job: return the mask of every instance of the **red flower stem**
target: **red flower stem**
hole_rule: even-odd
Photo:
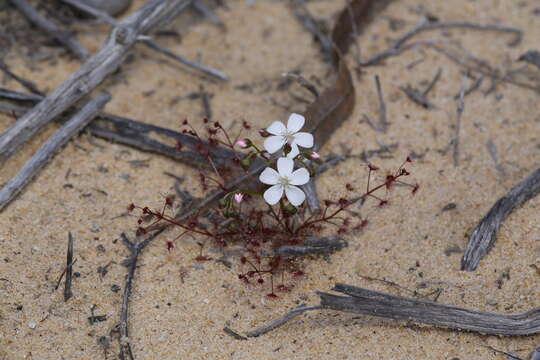
[[[161,215],[161,214],[153,212],[150,209],[150,214],[156,216],[160,217],[162,221],[163,220],[169,223],[177,226],[181,228],[189,231],[194,233],[210,237],[214,237],[214,234],[211,233],[207,231],[203,231],[192,228],[190,228],[180,223],[173,218]]]
[[[275,212],[271,205],[268,205],[272,215],[273,215],[277,222],[282,226],[285,231],[290,231],[281,220]]]
[[[345,206],[340,206],[335,212],[328,216],[324,216],[319,219],[304,222],[296,231],[295,234],[298,234],[300,230],[304,229],[308,226],[318,222],[326,222],[333,218],[347,207],[369,196],[375,197],[373,193],[382,188],[391,185],[387,180],[385,182],[371,189],[356,199],[352,201]],[[392,182],[396,181],[400,177],[404,175],[401,173],[394,177]]]

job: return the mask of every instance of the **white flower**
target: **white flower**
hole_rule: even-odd
[[[287,155],[287,157],[292,158],[296,157],[299,153],[298,146],[309,148],[313,147],[314,142],[313,137],[310,133],[302,132],[298,132],[303,126],[305,122],[305,118],[299,114],[294,113],[290,115],[286,128],[282,122],[278,121],[273,122],[266,130],[269,133],[273,135],[265,139],[264,144],[265,149],[271,154],[275,153],[282,148],[285,144],[290,144],[291,150]]]
[[[303,191],[295,185],[305,185],[309,180],[309,172],[304,168],[299,168],[293,172],[294,162],[291,158],[282,157],[278,159],[277,164],[278,171],[268,167],[261,173],[259,179],[263,184],[273,185],[265,191],[264,196],[265,201],[271,205],[275,205],[282,197],[284,191],[287,198],[292,205],[297,206],[301,204],[305,199],[305,195]]]

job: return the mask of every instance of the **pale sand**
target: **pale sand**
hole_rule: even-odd
[[[504,83],[496,90],[502,99],[476,92],[467,97],[461,131],[461,162],[455,169],[450,152],[443,156],[435,150],[446,147],[454,133],[450,127],[455,121],[455,96],[463,76],[454,64],[430,50],[414,50],[388,60],[384,66],[367,68],[360,81],[355,79],[358,97],[354,113],[321,151],[323,155],[344,142],[358,152],[378,148],[377,142],[385,144],[400,143],[390,159],[372,159],[381,168],[395,168],[411,151],[427,154],[412,166],[413,177],[422,187],[413,199],[406,190],[396,189],[390,207],[370,213],[370,224],[362,234],[348,237],[350,248],[325,260],[306,261],[307,278],[296,283],[294,290],[275,301],[264,298],[265,290],[248,288],[237,280],[238,264],[229,269],[217,262],[195,263],[197,248],[194,240],[186,240],[168,254],[164,242],[175,235],[170,231],[142,254],[135,282],[130,320],[131,339],[136,359],[454,359],[504,359],[481,345],[517,352],[523,357],[540,342],[540,336],[514,337],[489,336],[334,312],[309,312],[267,335],[247,341],[237,341],[222,331],[225,324],[242,333],[266,322],[300,303],[317,303],[313,290],[327,290],[337,281],[407,296],[405,292],[382,284],[361,279],[360,275],[384,278],[413,289],[423,281],[442,281],[452,285],[432,285],[422,291],[427,293],[439,287],[444,288],[438,302],[498,312],[518,312],[539,306],[538,274],[533,265],[539,266],[540,198],[533,199],[510,216],[501,229],[495,248],[472,274],[459,271],[460,254],[445,255],[444,250],[454,245],[464,250],[469,232],[498,197],[540,165],[540,120],[537,94]],[[0,359],[105,359],[97,338],[108,333],[117,322],[126,271],[119,263],[129,254],[118,239],[120,232],[134,229],[135,218],[119,217],[130,202],[158,206],[162,194],[170,192],[173,180],[161,173],[168,171],[186,177],[185,186],[198,195],[197,171],[174,161],[83,135],[68,145],[0,216]],[[182,54],[223,70],[233,79],[225,84],[211,83],[139,46],[133,62],[122,67],[122,75],[104,85],[114,96],[106,111],[176,129],[183,118],[197,119],[202,116],[200,101],[183,100],[171,108],[170,99],[198,90],[200,83],[212,94],[213,116],[227,126],[244,118],[259,128],[288,115],[288,110],[274,103],[289,106],[291,111],[302,111],[305,105],[293,99],[288,92],[277,91],[281,73],[301,68],[305,77],[316,76],[327,85],[331,68],[322,62],[318,46],[294,18],[284,2],[259,0],[251,7],[238,0],[217,11],[229,29],[225,32],[208,23],[195,24],[186,32],[181,43],[167,38],[159,42]],[[501,67],[527,50],[538,47],[540,16],[533,15],[534,1],[457,0],[424,3],[425,9],[445,20],[468,20],[484,23],[499,22],[524,29],[524,41],[515,48],[507,47],[507,34],[451,29],[450,34],[475,54]],[[371,54],[385,45],[385,39],[398,34],[389,30],[389,17],[407,20],[406,30],[420,21],[411,10],[421,2],[408,0],[393,3],[373,21],[359,39],[363,54]],[[36,82],[40,88],[52,89],[80,65],[64,55],[55,65],[39,64],[40,71],[31,71],[29,61],[14,53],[6,60],[14,71]],[[346,182],[363,185],[366,171],[358,161],[347,161],[318,179],[320,198],[339,198]],[[73,282],[74,297],[65,304],[61,291],[52,291],[64,266],[68,230],[74,234],[77,278]],[[408,100],[397,87],[430,80],[440,66],[443,76],[429,97],[438,108],[427,112]],[[372,75],[379,74],[387,102],[390,126],[387,134],[376,133],[359,119],[365,113],[376,119],[378,106]],[[8,180],[54,128],[53,124],[2,167],[0,181]],[[107,34],[106,28],[81,27],[82,42],[94,52]],[[345,1],[313,1],[309,9],[332,19]],[[499,159],[507,174],[504,178],[497,172],[485,146],[490,137],[497,146]],[[94,303],[98,314],[108,315],[106,321],[90,326],[87,318]],[[148,168],[131,168],[128,160],[150,159]],[[119,344],[113,340],[106,359],[116,359]],[[112,261],[107,275],[102,279],[95,269]],[[498,289],[497,280],[507,268],[511,277]],[[13,120],[0,114],[0,129],[6,128]],[[408,72],[406,65],[425,56],[425,60]],[[255,85],[251,94],[236,87],[247,83]],[[450,201],[458,204],[455,210],[440,212]],[[5,81],[1,86],[21,90],[14,81]],[[110,290],[113,283],[123,287],[117,294]],[[440,38],[437,31],[421,38]],[[180,278],[181,269],[188,269],[183,283]],[[148,90],[156,90],[150,97],[141,95]],[[309,98],[299,87],[292,90]],[[105,246],[105,253],[97,251],[98,244]]]

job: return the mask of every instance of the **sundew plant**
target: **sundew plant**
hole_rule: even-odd
[[[383,176],[374,176],[381,170],[372,164],[364,164],[367,175],[367,187],[358,193],[349,182],[343,192],[348,195],[338,199],[324,200],[320,211],[310,211],[306,203],[306,193],[303,189],[317,173],[317,168],[322,162],[320,155],[312,150],[315,140],[312,134],[301,131],[305,123],[303,115],[293,113],[289,117],[286,125],[278,120],[257,132],[265,141],[256,141],[249,138],[232,138],[219,122],[203,121],[206,132],[204,139],[185,119],[183,132],[198,139],[192,149],[207,159],[213,171],[212,176],[199,173],[200,186],[204,192],[220,191],[223,195],[215,208],[202,210],[185,219],[175,215],[174,197],[168,196],[159,210],[130,204],[129,211],[140,210],[137,233],[145,234],[161,227],[166,223],[177,228],[178,232],[173,240],[167,240],[167,248],[170,252],[179,240],[187,236],[194,237],[200,248],[200,252],[194,259],[198,261],[210,260],[204,250],[210,243],[223,249],[231,247],[239,248],[238,265],[238,279],[247,284],[257,285],[268,284],[264,288],[269,289],[268,297],[275,298],[277,292],[290,290],[295,279],[304,276],[303,261],[296,256],[284,255],[280,248],[306,245],[306,239],[326,234],[342,236],[363,229],[369,221],[351,209],[352,205],[372,198],[380,206],[387,206],[390,190],[397,184],[409,187],[413,195],[419,187],[402,180],[411,174],[405,167],[412,160],[408,157],[396,170]],[[213,156],[218,150],[226,147],[233,156],[224,163],[219,163]],[[261,172],[244,181],[241,187],[228,185],[237,177],[252,174],[255,167],[261,168]],[[251,130],[251,126],[244,121],[242,130]],[[175,213],[179,214],[186,209],[178,208]],[[186,145],[178,142],[178,150]]]

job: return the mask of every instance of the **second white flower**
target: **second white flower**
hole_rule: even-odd
[[[285,144],[290,144],[291,150],[287,155],[287,157],[292,158],[296,157],[299,153],[298,145],[304,148],[312,148],[314,140],[312,134],[305,132],[299,132],[302,127],[304,126],[305,120],[304,116],[294,113],[290,115],[286,127],[282,122],[278,121],[274,122],[265,130],[272,135],[265,140],[264,145],[265,149],[271,154],[275,153],[282,148]]]
[[[290,158],[283,157],[278,159],[277,164],[277,171],[269,167],[264,170],[260,175],[259,179],[263,184],[273,185],[265,191],[264,196],[265,201],[271,205],[277,204],[282,197],[284,192],[291,205],[298,206],[305,201],[305,193],[299,188],[297,186],[306,184],[309,180],[309,172],[304,168],[300,168],[294,171],[294,161]]]

